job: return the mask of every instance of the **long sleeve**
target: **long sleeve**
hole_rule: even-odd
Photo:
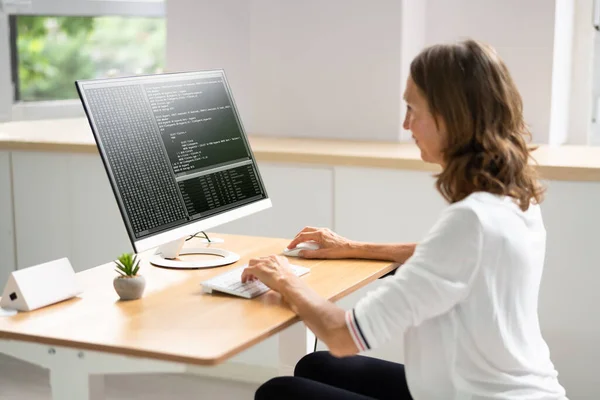
[[[409,327],[418,325],[424,321],[447,312],[468,295],[469,288],[479,266],[483,243],[483,236],[480,221],[475,211],[467,207],[454,205],[447,208],[441,215],[438,221],[424,239],[417,247],[414,254],[397,272],[393,277],[387,278],[382,286],[368,294],[358,302],[355,308],[347,312],[346,317],[347,326],[360,351],[377,347],[386,342],[393,336],[402,333]]]

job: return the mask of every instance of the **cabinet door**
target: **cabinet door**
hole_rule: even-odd
[[[13,152],[14,209],[15,213],[18,268],[24,268],[63,257],[71,257],[71,222],[70,217],[71,191],[68,177],[70,155],[57,153]]]
[[[9,152],[0,152],[0,291],[4,286],[10,272],[16,269],[13,207],[10,160],[11,156]]]

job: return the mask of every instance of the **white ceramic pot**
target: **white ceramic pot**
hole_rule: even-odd
[[[114,279],[113,284],[116,291],[122,300],[133,300],[141,298],[145,288],[145,279],[142,275],[138,275],[133,277],[125,277],[121,276]]]

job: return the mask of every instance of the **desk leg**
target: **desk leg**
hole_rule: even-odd
[[[289,376],[293,375],[295,366],[300,359],[307,354],[313,351],[314,341],[314,334],[309,330],[308,330],[303,322],[299,322],[279,333],[279,375],[284,376]]]
[[[53,369],[50,373],[50,382],[52,393],[52,399],[94,400],[100,400],[105,399],[104,388],[104,375],[89,375],[88,373],[79,371],[74,371],[66,369]]]

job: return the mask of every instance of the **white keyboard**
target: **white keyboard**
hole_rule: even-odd
[[[234,269],[229,270],[206,281],[201,282],[202,286],[202,291],[205,293],[212,293],[213,290],[226,293],[237,296],[250,299],[259,296],[271,289],[258,280],[241,283],[241,274],[248,264],[246,264]],[[290,264],[290,266],[295,275],[301,276],[309,272],[309,268]]]

